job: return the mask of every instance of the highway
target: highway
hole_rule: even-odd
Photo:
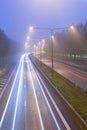
[[[8,85],[8,79],[9,81],[12,76],[13,72],[12,71],[14,70],[15,66],[13,63],[12,65],[8,67],[7,71],[1,76],[0,77],[0,98],[3,92],[5,88],[6,90],[7,83]]]
[[[23,116],[22,112],[24,113],[24,108],[23,111],[22,110],[24,104],[23,103],[22,97],[23,97],[22,91],[22,87],[23,83],[22,85],[23,68],[23,56],[22,56],[19,62],[19,65],[16,71],[16,69],[14,71],[14,75],[13,77],[15,78],[11,78],[11,79],[8,83],[8,87],[6,87],[7,89],[6,88],[3,94],[0,99],[0,130],[13,130],[17,129],[18,130],[19,128],[17,127],[21,127],[20,129],[22,130],[21,128],[23,128],[23,122],[25,122],[21,120],[24,119]],[[20,120],[21,122],[19,126],[19,124]],[[22,119],[21,116],[18,115],[22,115]],[[20,95],[20,99],[19,97]],[[16,72],[16,75],[15,73]]]
[[[28,57],[28,54],[22,56],[19,62],[19,65],[17,69],[15,74],[14,79],[10,80],[13,82],[9,82],[7,86],[11,86],[9,94],[8,94],[6,103],[5,103],[3,111],[2,112],[3,102],[3,96],[1,97],[0,102],[0,130],[81,130],[81,129],[77,123],[72,117],[63,105],[59,99],[56,91],[36,69]],[[6,89],[4,93],[6,92],[7,91]]]
[[[54,65],[54,70],[60,74],[64,77],[69,80],[73,83],[78,87],[79,87],[85,91],[86,93],[87,91],[87,72],[85,72],[81,70],[78,68],[73,67],[69,65],[63,64],[65,63],[57,62],[54,60],[54,64],[53,67]],[[43,58],[42,61],[44,63],[50,67],[51,67],[51,60],[47,58]]]

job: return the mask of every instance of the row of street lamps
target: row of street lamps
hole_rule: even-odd
[[[29,31],[33,31],[35,29],[41,30],[50,31],[50,37],[51,47],[52,51],[51,49],[52,55],[51,56],[52,62],[51,66],[52,70],[52,79],[54,76],[54,62],[53,49],[53,43],[54,31],[57,30],[63,30],[67,29],[74,30],[74,26],[72,24],[70,27],[58,28],[48,28],[36,27],[32,27],[34,26],[29,27]],[[26,40],[29,41],[30,37],[28,36]],[[40,62],[41,60],[41,53],[40,55]],[[40,54],[41,52],[41,46],[40,48]],[[45,43],[45,40],[41,40],[44,41]],[[41,42],[38,43],[41,44]],[[26,41],[26,43],[25,46],[27,43]]]

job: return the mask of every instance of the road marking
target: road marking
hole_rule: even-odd
[[[40,80],[41,80],[42,83],[47,93],[53,104],[57,112],[61,119],[67,130],[71,130],[70,126],[69,126],[61,112],[55,102],[47,88],[39,75],[38,75]]]
[[[61,129],[57,121],[52,109],[48,101],[43,89],[42,88],[41,84],[36,74],[36,71],[35,73],[36,77],[38,82],[43,95],[47,104],[51,114],[55,123],[58,130],[62,130]],[[35,70],[34,69],[34,71],[35,71]]]
[[[19,63],[18,69],[13,83],[9,96],[7,102],[2,116],[0,122],[0,129],[2,127],[3,121],[8,107],[10,99],[11,99],[12,94],[15,84],[19,71],[20,65],[22,63]],[[5,90],[5,88],[3,92],[0,96],[0,98],[1,98]],[[11,77],[10,76],[10,78],[11,78]],[[9,82],[9,81],[8,80],[8,82]]]
[[[0,95],[0,99],[1,99],[7,87],[9,82],[13,75],[13,72],[12,72],[7,82]]]
[[[44,90],[43,90],[40,82],[39,79],[40,79],[45,89],[47,91],[47,93],[51,101],[51,100],[59,116],[59,115],[64,125],[64,124],[67,130],[71,130],[70,126],[68,124],[65,119],[61,112],[57,106],[55,102],[48,90],[38,73],[38,76],[37,75],[36,72],[35,72],[35,75],[36,75],[38,82],[41,88],[41,89],[44,92]],[[40,77],[38,78],[38,77]],[[35,71],[35,70],[34,70]],[[44,93],[45,94],[45,93]],[[46,97],[46,96],[45,97]]]
[[[0,82],[5,81],[6,81],[8,80],[4,77],[2,77],[1,79],[0,77]]]
[[[0,81],[7,81],[7,77],[4,77],[4,76],[0,78]]]
[[[13,119],[12,125],[12,129],[10,130],[15,130],[15,125],[17,112],[18,104],[19,99],[20,91],[23,81],[23,66],[24,58],[24,54],[21,58],[20,64],[21,62],[20,66],[21,68],[20,73],[20,77],[18,89],[16,101],[15,109]],[[22,64],[22,65],[21,66],[21,64]]]
[[[27,115],[27,103],[26,98],[24,102],[25,115],[25,130],[27,130],[27,117],[26,119]]]
[[[0,84],[1,89],[3,87],[5,86],[2,84]]]
[[[44,127],[41,115],[39,106],[36,94],[34,86],[33,79],[31,75],[31,71],[29,70],[31,70],[29,65],[31,64],[28,65],[28,62],[27,65],[29,71],[32,84],[34,93],[36,103],[39,116],[40,121],[41,129],[44,130]]]
[[[7,83],[5,82],[1,82],[2,85],[5,85]]]

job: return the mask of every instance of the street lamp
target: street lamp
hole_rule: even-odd
[[[24,45],[26,51],[27,49],[28,51],[29,45],[30,36],[27,36],[26,39],[25,44]]]
[[[26,40],[29,41],[30,40],[30,36],[27,36]]]
[[[43,58],[44,50],[44,46],[46,41],[44,40],[46,39],[42,39],[41,44],[42,42],[41,47],[41,52]]]
[[[52,57],[51,55],[52,59],[52,67],[51,65],[52,71],[52,79],[54,76],[54,62],[53,49],[53,43],[54,31],[57,30],[63,30],[71,28],[69,29],[73,30],[74,28],[74,26],[72,24],[70,27],[56,28],[50,28],[36,27],[32,27],[32,25],[29,29],[30,31],[34,29],[43,30],[50,31],[50,36],[51,34],[50,38],[51,42],[51,47],[52,51],[51,49],[52,53]]]
[[[72,24],[70,27],[71,30],[74,30],[74,26]]]
[[[34,27],[32,26],[30,26],[29,29],[29,31],[33,31]]]
[[[29,46],[27,41],[26,43],[25,41],[25,45],[24,45],[26,50],[27,50]]]
[[[42,58],[43,49],[45,41],[44,39],[43,39],[39,41],[37,45],[38,47],[38,52],[39,56],[38,58],[40,61],[40,65],[42,61]],[[35,55],[35,51],[36,45],[34,43],[34,57]]]
[[[40,65],[42,65],[42,49],[41,42],[43,41],[39,41],[38,45],[39,47],[39,55]]]
[[[39,54],[40,64],[41,62],[41,43],[40,40],[38,44],[39,46]]]
[[[34,56],[36,57],[37,46],[34,44]]]

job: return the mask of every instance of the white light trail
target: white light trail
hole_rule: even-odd
[[[34,93],[35,98],[37,107],[38,112],[40,121],[41,126],[41,130],[44,130],[44,127],[41,115],[40,110],[38,103],[38,102],[35,90],[33,80],[30,69],[30,67],[27,62],[27,66],[29,71],[32,84]]]
[[[44,97],[49,109],[53,119],[55,123],[58,130],[61,130],[59,125],[54,114],[52,109],[48,101],[43,89],[42,88],[41,84],[36,74],[35,70],[34,70],[37,80],[39,84],[39,85]],[[32,68],[33,69],[32,65],[30,64]]]
[[[16,101],[15,109],[13,119],[12,126],[12,130],[15,130],[15,125],[17,113],[18,104],[20,92],[22,86],[23,80],[23,68],[24,58],[24,54],[21,59],[21,64],[20,77],[18,89]]]
[[[57,112],[61,119],[67,130],[71,130],[70,126],[69,126],[61,112],[57,106],[54,100],[49,92],[47,88],[42,80],[38,74],[40,80],[41,80],[42,83],[44,87],[47,92],[47,93],[51,100]]]
[[[46,98],[45,94],[42,88],[40,81],[41,81],[48,95],[50,98],[59,116],[59,115],[65,127],[66,127],[67,130],[71,130],[70,126],[68,124],[65,119],[61,112],[59,109],[56,104],[50,93],[49,92],[47,88],[38,73],[38,76],[37,75],[36,72],[35,72],[35,74],[39,83],[40,87],[44,96]],[[41,80],[39,81],[39,79]],[[48,103],[47,104],[49,105]],[[33,67],[32,67],[33,68]],[[35,71],[35,70],[34,71]],[[39,77],[39,78],[38,77]],[[47,100],[47,99],[46,99]],[[48,102],[48,101],[47,101]],[[53,114],[52,115],[53,115]]]
[[[9,103],[9,102],[11,98],[12,94],[15,84],[17,78],[21,65],[21,58],[19,64],[17,71],[13,84],[8,98],[5,108],[0,121],[0,128],[1,128],[5,117],[6,113]]]

